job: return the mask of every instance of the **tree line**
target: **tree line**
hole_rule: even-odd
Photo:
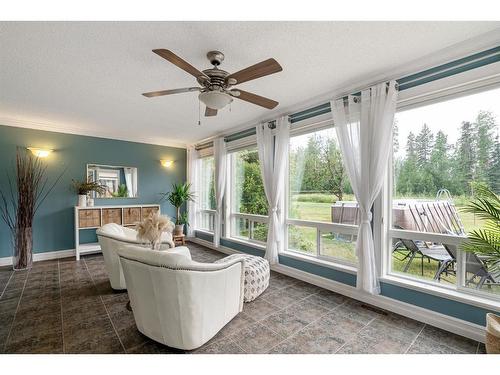
[[[455,144],[449,144],[447,134],[440,130],[434,134],[425,122],[417,135],[412,132],[408,134],[404,157],[394,160],[395,182],[396,193],[400,195],[435,195],[439,189],[448,189],[452,195],[471,195],[473,183],[479,183],[490,187],[498,193],[500,189],[500,144],[496,120],[494,114],[488,111],[479,111],[473,122],[463,121],[460,125],[459,136]],[[399,146],[397,140],[397,124],[395,124],[395,141],[393,146],[396,153]]]
[[[404,156],[394,160],[395,183],[395,194],[401,196],[420,195],[433,197],[442,188],[448,189],[452,195],[472,195],[471,183],[480,183],[491,187],[495,192],[500,193],[500,143],[497,124],[494,114],[488,111],[479,111],[473,122],[463,121],[460,125],[459,136],[455,144],[450,144],[446,133],[440,129],[434,134],[426,123],[417,134],[410,132],[407,137]],[[291,148],[289,156],[289,188],[292,193],[317,192],[331,194],[338,200],[343,200],[345,194],[352,194],[352,189],[350,185],[336,137],[320,131],[309,135],[306,145]],[[238,212],[267,215],[268,208],[261,177],[257,150],[253,150],[239,153],[235,182],[238,195],[235,208]],[[394,154],[398,153],[400,145],[398,141],[398,125],[396,121],[394,125],[393,142]],[[210,200],[214,200],[213,184],[211,184]]]

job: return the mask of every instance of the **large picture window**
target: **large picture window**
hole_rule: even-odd
[[[231,225],[230,232],[231,237],[243,240],[252,241],[259,243],[265,243],[267,239],[268,225],[268,205],[264,190],[261,174],[258,153],[255,147],[234,152],[230,154],[231,171],[230,176],[230,195],[228,199],[231,208],[230,217],[230,221]]]
[[[199,186],[197,199],[198,205],[198,228],[206,231],[213,232],[214,228],[216,203],[215,196],[215,173],[214,156],[209,156],[200,159],[198,165],[198,182]]]
[[[355,248],[357,226],[359,222],[358,208],[343,163],[334,127],[291,137],[289,151],[288,213],[288,250],[332,260],[336,259],[352,264],[356,263]]]
[[[390,244],[389,264],[391,273],[446,287],[457,288],[500,297],[500,256],[495,260],[478,252],[463,253],[461,249],[471,232],[484,228],[485,222],[481,217],[468,211],[466,207],[477,198],[477,192],[486,187],[500,194],[500,145],[499,140],[500,88],[400,112],[396,115],[394,129],[392,181]]]

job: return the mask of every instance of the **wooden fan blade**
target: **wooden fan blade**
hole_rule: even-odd
[[[154,97],[168,95],[182,93],[194,91],[198,91],[202,90],[198,87],[192,87],[188,88],[184,88],[168,90],[157,91],[144,93],[142,95],[149,98]]]
[[[206,117],[216,116],[218,111],[215,109],[211,109],[213,108],[206,107],[205,114]]]
[[[226,79],[227,82],[230,79],[235,79],[237,84],[245,82],[265,76],[279,72],[283,70],[279,63],[275,59],[271,58],[261,62],[229,75]]]
[[[184,60],[169,50],[165,49],[156,49],[152,51],[157,54],[178,67],[197,78],[202,77],[209,79],[207,75],[200,71]]]
[[[239,89],[235,89],[230,91],[235,93],[239,91],[239,95],[232,95],[235,97],[242,100],[261,106],[268,109],[272,109],[276,107],[279,103],[278,102],[258,95]]]

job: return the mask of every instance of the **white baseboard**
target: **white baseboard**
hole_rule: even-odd
[[[33,255],[33,261],[36,262],[40,261],[58,259],[62,258],[75,257],[75,249],[68,249],[66,250],[53,251],[49,252],[35,253]],[[12,265],[12,257],[2,257],[0,260],[0,266],[7,266]]]
[[[485,327],[460,319],[417,306],[384,296],[367,294],[349,285],[319,276],[290,267],[278,264],[271,267],[273,271],[278,272],[349,297],[404,316],[471,339],[484,343],[485,339]],[[227,254],[239,253],[238,251],[222,246],[215,248],[211,242],[197,238],[189,238],[190,241]]]

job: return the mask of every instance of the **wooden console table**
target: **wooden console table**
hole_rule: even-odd
[[[80,230],[97,229],[103,225],[109,223],[114,223],[125,226],[134,226],[136,222],[140,221],[148,216],[153,212],[160,212],[160,206],[156,204],[147,204],[143,205],[130,205],[108,206],[100,206],[86,207],[74,206],[75,233],[75,245],[76,259],[79,260],[82,254],[98,252],[101,251],[99,244],[97,243],[80,244]]]

